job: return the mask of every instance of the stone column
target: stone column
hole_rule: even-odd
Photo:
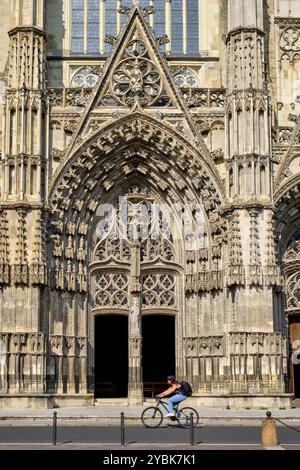
[[[232,378],[232,390],[241,391],[246,387],[250,391],[255,383],[256,391],[271,391],[276,378],[276,374],[264,381],[260,378],[262,347],[259,341],[253,346],[254,352],[253,357],[258,357],[257,368],[251,365],[252,356],[242,348],[251,339],[246,332],[254,332],[259,334],[261,339],[273,337],[275,331],[274,318],[274,292],[279,283],[278,264],[273,253],[275,244],[272,234],[272,215],[268,214],[272,196],[271,178],[270,178],[272,162],[270,144],[271,126],[270,128],[271,103],[265,71],[265,34],[263,30],[263,0],[228,0],[227,72],[226,113],[226,127],[229,131],[226,157],[228,168],[232,170],[232,175],[235,185],[227,195],[227,206],[229,210],[227,216],[229,244],[227,269],[227,285],[235,300],[229,304],[229,310],[235,311],[230,320],[232,332],[238,328],[241,333],[233,337],[232,350],[233,368],[231,372]],[[237,355],[235,350],[238,343],[240,350]],[[269,277],[270,267],[273,274]],[[281,392],[281,384],[277,389]],[[246,372],[243,364],[247,365]]]
[[[88,1],[86,0],[84,0],[84,53],[87,53],[88,51]]]
[[[150,15],[150,25],[153,29],[154,27],[154,15],[152,15],[154,14]],[[149,6],[154,7],[154,0],[149,0]]]
[[[186,54],[187,52],[187,0],[183,0],[182,6],[183,24],[183,53]]]
[[[100,17],[99,20],[99,33],[100,53],[103,54],[104,54],[105,50],[105,45],[104,41],[105,37],[105,9],[106,7],[105,0],[100,0],[100,4],[99,13]]]
[[[141,323],[141,301],[140,297],[141,293],[140,274],[140,247],[139,243],[134,243],[131,250],[132,262],[131,260],[130,291],[130,310],[128,323],[129,343],[128,349],[129,357],[129,369],[128,392],[128,400],[130,404],[142,404],[143,400],[142,365],[142,346]]]
[[[166,51],[169,55],[171,51],[172,32],[171,34],[171,0],[166,0],[165,11],[165,21],[166,33],[168,37],[170,40],[170,42],[166,44]]]
[[[82,338],[77,338],[78,347],[77,358],[78,356],[79,378],[79,389],[81,393],[85,394],[88,392],[87,383],[87,340],[88,339],[80,337]]]

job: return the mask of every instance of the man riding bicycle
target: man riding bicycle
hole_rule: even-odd
[[[179,403],[185,400],[187,397],[183,392],[182,385],[176,380],[175,376],[171,375],[167,377],[167,382],[169,386],[169,388],[155,397],[160,398],[161,398],[172,395],[167,401],[168,405],[168,409],[169,413],[165,416],[169,417],[173,417],[175,416],[174,405]]]

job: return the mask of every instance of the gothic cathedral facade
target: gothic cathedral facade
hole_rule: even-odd
[[[300,395],[300,55],[300,0],[153,0],[129,1],[101,0],[1,0],[0,13],[0,407],[42,407],[95,404],[95,400],[123,399],[130,404],[142,404],[145,395],[151,396],[170,373],[192,383],[194,405],[242,407],[290,407],[292,398]]]

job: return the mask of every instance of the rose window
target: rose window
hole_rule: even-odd
[[[147,50],[144,44],[141,40],[135,39],[130,42],[126,50],[126,58],[121,61],[115,70],[112,82],[112,92],[115,98],[122,104],[131,105],[137,100],[144,105],[151,105],[160,95],[162,91],[162,83],[161,78],[154,64],[147,56]]]

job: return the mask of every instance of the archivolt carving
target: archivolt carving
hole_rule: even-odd
[[[93,223],[99,203],[105,200],[110,191],[119,194],[120,177],[125,182],[131,178],[147,181],[147,186],[156,188],[156,192],[161,193],[162,200],[169,205],[177,204],[181,201],[185,204],[203,204],[207,219],[207,223],[211,222],[213,240],[217,247],[222,241],[222,225],[218,210],[221,204],[220,186],[207,163],[202,162],[196,152],[182,140],[178,140],[177,136],[167,130],[162,123],[158,128],[151,120],[138,116],[123,118],[110,129],[104,129],[90,139],[83,149],[66,162],[59,178],[57,179],[50,198],[51,212],[51,223],[53,234],[59,237],[58,241],[53,240],[53,255],[56,259],[55,266],[54,286],[60,289],[66,288],[67,278],[70,287],[83,291],[86,285],[87,251],[87,237],[89,233],[88,227]],[[130,257],[127,241],[119,237],[109,237],[99,241],[92,260],[103,262],[110,256],[119,261],[129,263]],[[174,262],[174,251],[172,242],[167,235],[158,240],[141,241],[141,254],[142,262],[152,262],[156,256],[167,262]],[[68,267],[65,260],[66,253],[72,256]],[[67,247],[68,237],[74,237],[73,241]],[[72,233],[68,232],[72,222]],[[135,197],[133,189],[130,197]],[[147,199],[144,194],[140,200]]]
[[[85,148],[78,149],[73,157],[70,157],[68,165],[65,163],[60,165],[56,173],[56,180],[59,173],[63,170],[65,180],[74,179],[75,174],[82,174],[85,168],[90,172],[99,162],[99,153],[103,159],[118,148],[126,147],[132,142],[143,144],[144,142],[148,149],[155,149],[157,153],[162,156],[166,156],[166,162],[168,166],[175,166],[180,171],[185,171],[191,174],[198,175],[190,179],[197,191],[206,186],[211,194],[209,198],[212,207],[216,208],[221,202],[222,186],[212,168],[209,168],[191,146],[182,138],[179,140],[177,135],[174,135],[174,131],[169,129],[160,123],[159,127],[150,119],[135,113],[135,116],[122,118],[118,121],[99,132],[93,135],[85,145]]]
[[[294,201],[299,197],[300,191],[300,182],[299,175],[295,175],[288,180],[287,184],[282,185],[275,193],[274,198],[275,205],[277,209],[280,209],[280,206],[286,204],[290,204],[292,200],[293,201]]]
[[[288,262],[298,260],[300,264],[300,232],[298,229],[293,235],[286,249],[283,259],[284,262]]]
[[[298,271],[290,277],[287,281],[287,309],[299,309],[300,311],[300,271]]]
[[[292,233],[290,232],[288,240],[282,257],[283,267],[283,271],[285,275],[285,279],[287,302],[287,310],[300,310],[300,235],[299,224],[295,223],[296,229]]]

